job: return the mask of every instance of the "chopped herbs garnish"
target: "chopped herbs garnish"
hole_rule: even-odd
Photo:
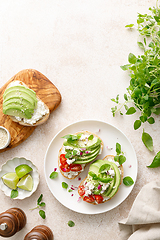
[[[131,177],[127,176],[128,177],[123,178],[123,181],[124,185],[129,186],[133,185],[134,183],[133,179]]]
[[[66,182],[62,182],[62,188],[67,189],[68,188],[68,184]]]
[[[54,179],[58,177],[58,172],[55,172],[55,171],[51,173],[50,176],[51,179]]]
[[[17,197],[18,195],[18,190],[12,190],[11,193],[10,197],[12,198],[12,199]]]
[[[122,116],[123,114],[122,110],[123,108],[126,115],[134,114],[137,110],[140,114],[139,118],[134,122],[134,129],[136,130],[140,128],[143,123],[148,122],[150,125],[155,123],[154,115],[160,115],[160,77],[159,79],[160,68],[160,9],[157,2],[156,7],[149,8],[150,12],[149,14],[142,14],[138,13],[137,20],[137,28],[142,40],[137,42],[138,46],[142,49],[143,53],[141,55],[135,56],[133,53],[129,53],[128,60],[128,64],[121,66],[122,70],[129,70],[130,82],[129,86],[126,90],[128,91],[124,95],[124,102],[121,104],[119,101],[119,94],[114,98],[110,99],[117,104],[111,110],[114,116],[118,111]],[[153,150],[152,141],[151,136],[143,132],[142,135],[142,140],[146,147],[151,151]],[[135,24],[130,24],[125,26],[128,28],[132,28]],[[127,106],[132,102],[132,106]]]
[[[70,220],[69,222],[68,220],[68,226],[71,227],[75,226],[75,223],[74,222]]]
[[[160,151],[159,151],[154,158],[151,164],[148,166],[147,167],[151,168],[155,168],[160,166]]]

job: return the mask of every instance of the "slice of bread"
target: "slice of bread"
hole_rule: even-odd
[[[87,179],[87,175],[81,182],[78,188],[78,190],[79,196],[80,194],[80,188],[81,186],[85,186],[85,180]],[[109,162],[111,158],[113,162],[114,158],[114,155],[108,155],[104,157],[103,160],[108,160]],[[123,166],[121,165],[118,167],[120,168],[121,176],[121,180],[120,185],[122,183],[123,179]],[[105,200],[102,202],[98,204],[100,204],[104,203],[112,199],[113,198],[110,198]],[[95,201],[93,202],[86,202],[94,205],[97,205],[97,202]],[[119,189],[118,187],[118,189],[114,196],[113,197],[116,195]],[[83,200],[84,198],[84,196],[80,196]]]
[[[86,167],[90,162],[85,164],[84,166],[83,164],[82,170],[78,172],[78,174],[74,176],[70,177],[66,176],[64,172],[61,170],[60,165],[61,165],[60,160],[60,155],[64,153],[64,147],[63,145],[59,151],[58,158],[58,165],[61,173],[65,178],[70,179],[75,179]],[[76,135],[81,133],[85,134],[92,135],[95,137],[99,138],[101,141],[101,148],[100,153],[97,155],[100,156],[98,155],[100,154],[103,149],[104,145],[102,139],[96,134],[86,130],[87,131],[81,131],[71,135]],[[92,159],[93,162],[97,157],[96,155],[96,157],[93,161]],[[73,163],[74,165],[74,162]]]
[[[45,116],[44,114],[40,119],[36,120],[36,122],[32,123],[28,123],[22,119],[20,120],[14,116],[8,115],[11,119],[11,120],[20,124],[20,125],[27,126],[35,126],[40,125],[46,122],[49,117],[50,113],[50,111],[47,105],[37,96],[36,95],[37,100],[42,102],[46,110]],[[21,81],[18,81],[19,83],[20,84],[28,88],[29,88],[26,84]],[[13,84],[17,81],[16,80],[12,82],[10,83]],[[10,86],[10,84],[9,84],[7,88],[11,87]]]

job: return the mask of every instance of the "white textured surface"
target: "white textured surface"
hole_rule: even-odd
[[[38,168],[40,175],[40,183],[38,189],[30,198],[23,200],[12,200],[0,192],[0,213],[13,206],[22,208],[27,213],[27,224],[25,228],[10,239],[15,240],[21,240],[36,224],[45,224],[52,229],[56,240],[69,240],[94,239],[98,240],[104,238],[110,240],[120,240],[118,225],[118,221],[127,216],[133,202],[141,187],[152,180],[159,178],[159,169],[148,169],[145,165],[149,165],[160,146],[159,134],[159,121],[158,116],[154,125],[144,125],[146,131],[151,134],[154,140],[154,153],[148,152],[141,141],[142,128],[136,131],[133,130],[133,123],[138,116],[138,112],[132,116],[118,116],[113,119],[110,109],[115,105],[109,100],[119,93],[122,98],[129,81],[128,75],[120,69],[120,65],[127,64],[128,53],[141,54],[137,45],[138,33],[134,30],[125,29],[125,24],[136,23],[137,12],[144,13],[148,12],[148,8],[155,5],[156,0],[86,0],[4,0],[0,0],[0,87],[14,75],[21,70],[28,68],[36,69],[48,77],[56,86],[62,94],[62,102],[58,109],[52,113],[48,121],[43,125],[38,127],[28,139],[16,148],[0,154],[0,165],[14,157],[24,157],[32,161]],[[95,215],[85,215],[74,212],[64,207],[53,196],[46,185],[44,174],[44,156],[51,139],[63,128],[67,125],[83,119],[96,119],[113,124],[126,134],[135,148],[139,164],[137,181],[133,190],[128,198],[118,207],[106,213]],[[45,211],[47,216],[45,220],[41,219],[37,210],[32,211],[28,210],[34,207],[41,193],[43,193],[43,199],[46,203]],[[72,219],[75,223],[73,228],[68,227],[67,222]]]

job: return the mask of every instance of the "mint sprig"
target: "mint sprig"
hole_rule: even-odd
[[[32,210],[37,209],[41,207],[44,207],[46,205],[45,202],[42,202],[43,194],[41,194],[37,201],[37,206],[35,208],[29,209]],[[40,211],[39,209],[39,214],[44,220],[46,218],[45,211],[41,209]]]

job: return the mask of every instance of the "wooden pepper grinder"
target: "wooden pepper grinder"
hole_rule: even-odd
[[[52,240],[54,239],[53,234],[50,228],[44,225],[39,225],[35,227],[25,236],[24,240]]]
[[[21,209],[17,208],[11,208],[6,211],[0,214],[0,236],[7,237],[13,236],[13,235],[19,231],[25,226],[26,222],[26,216],[24,212]]]

